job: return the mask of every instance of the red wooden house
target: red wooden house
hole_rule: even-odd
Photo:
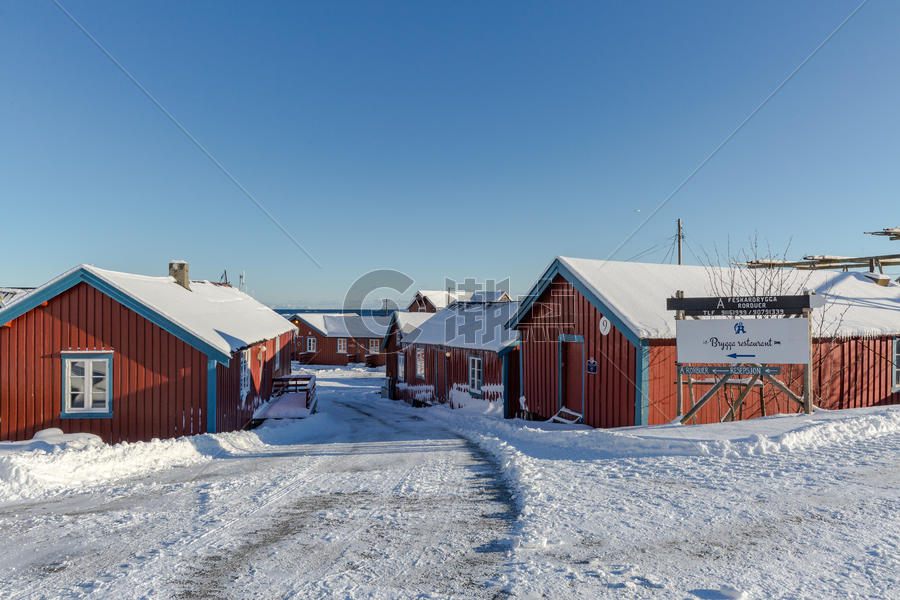
[[[747,275],[747,270],[605,261],[557,257],[532,288],[509,325],[521,333],[522,389],[529,410],[541,418],[552,418],[561,408],[582,416],[584,422],[596,428],[668,423],[676,418],[676,368],[674,312],[666,310],[666,299],[682,289],[687,296],[752,295],[771,292],[771,280],[786,277],[763,272]],[[798,273],[790,285],[825,295],[826,307],[813,312],[814,405],[829,409],[900,403],[900,371],[897,367],[900,348],[900,285],[877,285],[866,273],[813,271]],[[784,393],[760,387],[759,395],[746,402],[739,419],[783,412],[797,412]],[[727,412],[734,395],[726,388],[703,407],[697,419],[700,423],[718,422]],[[801,387],[800,366],[782,365],[782,379],[797,393]]]
[[[453,403],[460,404],[472,398],[493,402],[501,401],[506,415],[514,413],[519,392],[518,359],[518,337],[516,332],[506,328],[506,323],[515,311],[517,303],[505,302],[458,302],[436,313],[426,320],[398,336],[403,327],[402,318],[396,313],[389,327],[389,332],[385,339],[385,348],[391,355],[387,386],[394,399],[401,399],[413,404]]]
[[[109,442],[145,440],[239,429],[246,425],[261,402],[269,397],[273,375],[290,373],[289,354],[295,330],[290,322],[242,292],[223,284],[188,280],[188,263],[173,261],[168,277],[155,277],[110,271],[87,265],[76,267],[0,309],[0,440],[27,440],[38,430],[56,426],[66,432],[91,432]]]
[[[350,363],[365,363],[370,366],[384,366],[385,359],[381,352],[381,344],[387,327],[384,323],[387,318],[382,316],[361,316],[355,313],[297,313],[290,318],[298,330],[295,347],[295,356],[298,361],[305,364],[338,365],[346,365]]]
[[[398,380],[398,359],[404,338],[411,342],[419,334],[419,328],[423,323],[433,317],[435,313],[427,312],[409,312],[397,311],[392,315],[385,335],[382,342],[382,352],[385,358],[387,398],[399,399],[396,387]]]
[[[425,312],[434,313],[456,302],[470,301],[483,302],[506,302],[510,301],[509,295],[502,291],[480,292],[448,291],[432,290],[419,290],[407,308],[407,312]]]

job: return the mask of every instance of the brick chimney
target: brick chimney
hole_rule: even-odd
[[[189,264],[183,260],[172,260],[169,264],[169,276],[174,278],[176,283],[180,285],[190,292],[189,273]]]

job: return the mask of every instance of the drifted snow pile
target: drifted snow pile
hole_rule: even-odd
[[[35,497],[51,492],[82,489],[113,479],[154,472],[175,466],[192,464],[210,459],[184,438],[172,440],[154,440],[150,442],[124,443],[108,446],[97,436],[90,434],[64,434],[60,429],[49,429],[37,433],[30,442],[0,442],[0,502]]]
[[[200,435],[179,438],[107,445],[98,436],[83,433],[65,434],[60,429],[49,429],[37,433],[32,440],[19,442],[0,442],[0,503],[57,494],[79,493],[93,487],[107,485],[117,480],[142,476],[222,458],[252,455],[276,445],[301,442],[324,431],[336,431],[342,426],[329,417],[316,415],[314,427],[304,427],[299,420],[270,422],[256,430]]]

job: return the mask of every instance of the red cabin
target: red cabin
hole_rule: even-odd
[[[387,387],[392,398],[415,404],[449,403],[459,405],[473,398],[491,402],[500,402],[506,416],[512,416],[516,410],[519,388],[518,335],[504,326],[515,311],[517,302],[457,302],[417,324],[405,313],[394,313],[385,339],[385,350],[392,357],[388,360]]]
[[[754,272],[743,269],[633,263],[559,257],[553,261],[533,287],[509,324],[521,333],[522,387],[528,410],[542,418],[551,418],[564,408],[595,428],[668,423],[676,418],[676,360],[674,312],[666,310],[666,299],[682,289],[687,296],[710,296],[771,294],[774,280],[785,294],[810,289],[826,297],[826,307],[813,312],[813,350],[814,404],[827,410],[900,403],[900,371],[897,367],[900,348],[900,285],[879,285],[865,273],[821,271]],[[782,412],[797,412],[786,395],[777,390],[760,387],[759,394],[743,404],[738,419]],[[718,422],[726,415],[733,398],[726,387],[699,411],[697,423]],[[801,389],[801,365],[782,365],[781,379],[796,393]]]
[[[187,262],[173,261],[168,277],[155,277],[110,271],[83,264],[0,308],[0,440],[28,440],[38,430],[56,426],[66,432],[90,432],[110,443],[235,430],[246,426],[258,406],[270,396],[273,375],[289,374],[294,325],[238,289],[205,281],[189,281]]]
[[[473,292],[429,290],[419,290],[406,310],[411,313],[420,312],[434,313],[456,302],[510,302],[510,297],[505,291],[483,291]]]
[[[382,366],[386,363],[381,351],[381,344],[387,327],[384,323],[388,317],[378,316],[361,316],[355,313],[297,313],[290,318],[298,330],[295,348],[295,355],[298,361],[305,364],[336,365],[346,365],[350,363],[365,363],[369,366]]]

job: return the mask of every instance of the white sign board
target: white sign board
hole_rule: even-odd
[[[736,364],[752,363],[775,364],[807,364],[810,358],[809,322],[806,318],[788,319],[747,319],[676,320],[677,359],[679,363],[713,363]]]

